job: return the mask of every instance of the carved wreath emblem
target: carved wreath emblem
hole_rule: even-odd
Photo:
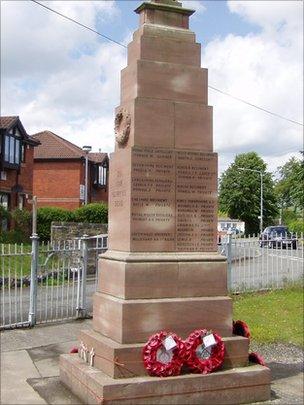
[[[131,117],[129,113],[126,110],[122,109],[116,114],[115,119],[115,135],[117,143],[122,146],[126,144],[128,141],[130,132],[131,122]]]

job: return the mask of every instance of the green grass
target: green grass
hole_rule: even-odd
[[[21,249],[20,245],[12,245],[0,245],[5,249],[0,252],[0,269],[1,267],[0,277],[8,277],[10,273],[10,277],[14,278],[16,273],[17,277],[30,275],[31,267],[31,245],[24,245]],[[1,254],[4,253],[4,255]]]
[[[262,343],[273,343],[278,342],[303,346],[303,289],[301,285],[280,290],[276,290],[262,293],[250,293],[237,296],[233,296],[234,308],[233,320],[244,320],[248,325],[251,332],[252,340]]]
[[[32,248],[31,245],[23,245],[22,248],[19,244],[15,249],[15,245],[11,244],[12,245],[0,245],[5,249],[0,251],[0,277],[8,277],[15,278],[15,274],[17,278],[28,276],[31,274],[31,252]],[[48,264],[49,269],[58,267],[62,261],[59,256],[55,254],[49,259]],[[46,249],[40,246],[39,251],[39,263],[42,264],[45,262],[47,256],[46,253]]]

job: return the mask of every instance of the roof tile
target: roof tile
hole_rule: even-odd
[[[17,119],[18,121],[18,116],[4,116],[0,117],[0,128],[3,129],[9,128]]]
[[[31,136],[31,138],[40,141],[41,144],[35,149],[34,154],[34,159],[75,159],[80,158],[85,156],[85,152],[81,148],[61,137],[57,135],[50,131],[42,131]],[[89,159],[95,163],[100,163],[107,157],[107,153],[89,153]]]

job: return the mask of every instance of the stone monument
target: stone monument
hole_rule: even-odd
[[[227,294],[226,260],[217,253],[217,154],[213,152],[212,107],[208,105],[208,70],[201,67],[201,47],[195,40],[195,34],[189,30],[189,17],[194,13],[175,0],[155,0],[144,3],[135,10],[140,16],[140,25],[128,47],[128,64],[121,74],[121,104],[116,110],[115,125],[115,150],[110,160],[109,235],[109,249],[99,260],[99,291],[94,295],[93,330],[81,331],[80,342],[80,354],[62,355],[60,364],[61,380],[86,403],[129,404],[239,403],[266,400],[270,395],[270,376],[268,368],[257,365],[248,366],[248,339],[232,335],[232,303]],[[194,329],[211,328],[223,337],[226,349],[224,370],[207,375],[189,374],[165,378],[148,376],[142,361],[142,348],[151,335],[161,330],[172,331],[185,339]]]

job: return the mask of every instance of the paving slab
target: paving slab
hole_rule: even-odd
[[[77,320],[69,321],[57,324],[51,324],[39,325],[34,328],[18,329],[4,331],[1,335],[1,352],[4,352],[23,349],[30,349],[36,347],[44,346],[57,343],[61,343],[76,340],[80,330],[83,329],[88,329],[92,328],[92,322],[90,318],[85,320]]]
[[[68,353],[76,343],[76,339],[79,334],[80,330],[91,328],[91,320],[84,320],[58,324],[41,325],[31,329],[18,329],[2,332],[1,337],[1,404],[44,404],[59,405],[81,404],[80,400],[76,397],[59,381],[59,354]],[[271,401],[263,402],[264,405],[290,405],[303,404],[303,350],[297,346],[284,344],[257,344],[251,341],[251,350],[257,351],[263,355],[272,373],[272,394]]]
[[[44,404],[48,403],[27,383],[27,378],[41,378],[41,376],[36,368],[29,355],[25,350],[18,350],[20,351],[7,352],[1,354],[1,403],[6,405],[7,404]]]
[[[47,404],[54,405],[72,405],[70,404],[76,405],[83,404],[76,396],[61,383],[59,377],[52,377],[48,378],[39,378],[41,379],[34,378],[28,379],[28,383],[35,389],[40,396],[44,398]]]

